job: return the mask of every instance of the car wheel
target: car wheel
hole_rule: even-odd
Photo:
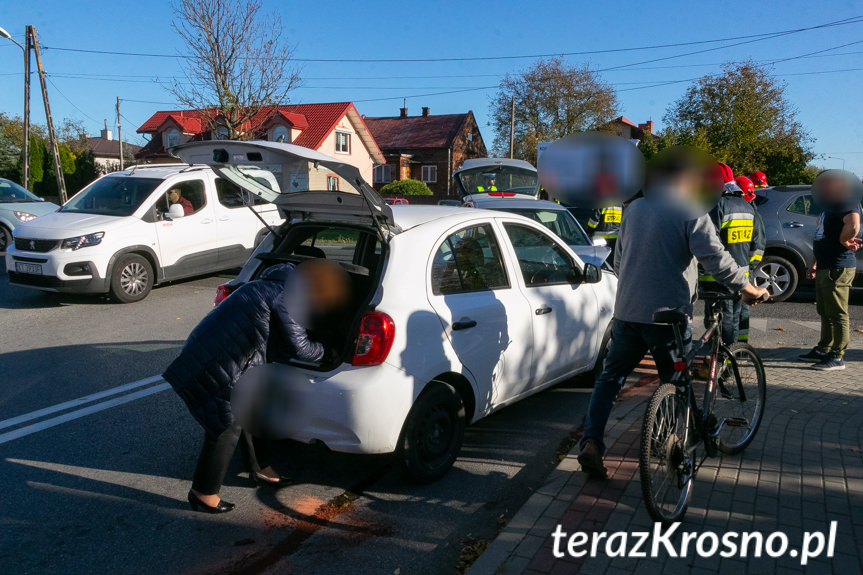
[[[754,282],[756,286],[766,288],[771,296],[771,301],[778,302],[787,300],[795,291],[798,283],[798,271],[792,263],[780,256],[765,256],[754,272]]]
[[[463,439],[466,422],[465,409],[461,396],[451,385],[441,382],[432,382],[420,395],[411,409],[404,426],[400,443],[401,453],[408,476],[414,481],[421,484],[430,483],[440,478],[450,469],[458,455]]]
[[[13,243],[13,239],[10,231],[4,226],[0,224],[0,252],[6,252],[8,246]]]
[[[118,260],[113,269],[110,287],[111,295],[118,303],[132,303],[144,299],[149,293],[154,283],[153,269],[149,261],[139,254],[127,254]]]

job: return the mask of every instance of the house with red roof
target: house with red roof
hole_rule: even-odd
[[[294,144],[316,150],[338,158],[343,158],[345,162],[356,166],[366,180],[371,181],[374,166],[385,163],[385,158],[361,116],[351,102],[336,103],[280,105],[262,109],[243,127],[245,134],[251,135],[250,139],[260,139]],[[213,110],[190,110],[160,111],[152,115],[136,132],[150,136],[150,141],[136,153],[136,158],[150,162],[176,162],[180,161],[167,153],[168,148],[190,141],[223,139],[227,137],[227,128],[220,122],[217,111]],[[327,177],[326,185],[335,190],[339,186],[338,177],[334,175]]]
[[[377,190],[393,180],[414,179],[424,181],[435,195],[431,198],[419,196],[416,200],[435,202],[441,199],[458,199],[459,195],[452,181],[452,173],[461,167],[466,159],[487,157],[487,151],[473,113],[432,115],[427,107],[423,107],[421,115],[409,116],[405,107],[400,109],[400,115],[393,117],[365,117],[365,122],[385,157],[387,163],[377,166],[374,171],[373,184]]]
[[[631,140],[636,140],[641,141],[653,135],[654,126],[654,122],[650,120],[644,123],[636,124],[624,116],[621,116],[611,121],[607,124],[607,128],[613,133],[621,137]]]

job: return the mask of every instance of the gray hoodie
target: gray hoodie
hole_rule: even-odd
[[[614,263],[619,279],[614,317],[620,320],[638,323],[652,323],[653,312],[658,309],[685,306],[691,316],[695,298],[698,273],[696,259],[716,281],[735,292],[744,288],[748,282],[746,266],[739,266],[724,248],[708,214],[692,219],[663,199],[641,199],[634,200],[624,212],[615,253]]]

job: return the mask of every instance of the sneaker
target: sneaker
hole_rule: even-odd
[[[813,347],[808,353],[799,355],[798,358],[800,361],[809,362],[821,362],[827,359],[830,354],[826,353],[820,352],[817,347]]]
[[[602,456],[595,442],[588,440],[585,444],[577,458],[584,472],[593,478],[603,479],[607,479],[607,470],[604,465],[602,460]]]
[[[844,360],[840,357],[836,357],[830,354],[820,362],[813,365],[812,369],[823,371],[845,370],[845,365]]]

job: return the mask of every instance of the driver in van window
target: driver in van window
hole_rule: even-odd
[[[180,189],[175,187],[170,189],[168,193],[169,207],[174,204],[178,204],[182,206],[184,211],[184,215],[190,215],[195,211],[191,202],[182,196]]]

